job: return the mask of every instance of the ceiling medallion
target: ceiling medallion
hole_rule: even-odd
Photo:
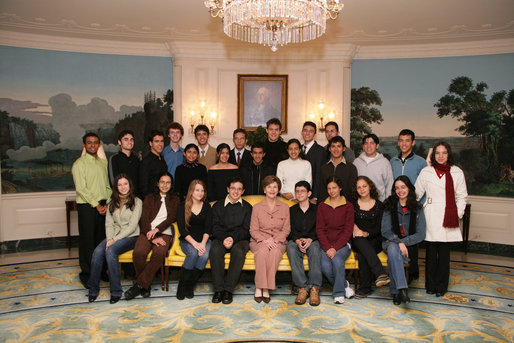
[[[205,0],[204,2],[212,17],[220,17],[223,21],[224,31],[227,36],[242,41],[270,46],[273,52],[277,51],[279,45],[283,46],[288,44],[306,42],[321,37],[325,32],[327,18],[335,19],[344,6],[339,0]]]

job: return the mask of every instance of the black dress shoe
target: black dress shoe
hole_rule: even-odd
[[[445,292],[436,292],[435,295],[436,293],[436,297],[440,297],[444,296]]]
[[[222,292],[214,292],[214,294],[212,298],[212,303],[220,303],[222,300]]]
[[[124,293],[125,299],[126,300],[131,300],[137,296],[141,294],[141,288],[136,284],[135,284]]]
[[[223,304],[228,304],[232,303],[233,299],[232,293],[224,290],[222,300]]]
[[[121,298],[120,296],[111,296],[110,300],[110,304],[114,304],[118,302]]]
[[[408,295],[408,289],[406,288],[399,290],[399,297],[401,301],[402,302],[406,303],[410,303],[410,299]]]
[[[88,297],[88,301],[90,302],[94,302],[97,298],[97,296],[93,296],[89,295]]]
[[[401,299],[399,293],[397,294],[393,294],[393,304],[396,305],[400,305],[401,303]]]
[[[151,286],[147,289],[141,288],[141,295],[143,298],[147,298],[151,296]]]
[[[436,292],[432,290],[426,290],[426,293],[430,295],[436,294]]]

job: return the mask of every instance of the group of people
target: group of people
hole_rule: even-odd
[[[275,285],[275,277],[282,255],[287,251],[294,283],[299,291],[294,303],[316,306],[320,303],[319,291],[324,275],[333,287],[332,294],[335,303],[344,303],[346,297],[366,298],[374,287],[389,285],[395,305],[409,302],[408,281],[418,278],[418,244],[426,240],[426,293],[441,296],[448,290],[450,242],[463,240],[458,221],[464,215],[467,193],[463,171],[456,166],[450,145],[444,141],[435,144],[427,161],[413,153],[415,134],[409,129],[402,130],[398,137],[399,154],[388,161],[379,151],[379,138],[372,133],[363,137],[363,153],[356,157],[340,135],[337,123],[329,121],[324,128],[328,143],[324,148],[315,141],[317,126],[310,121],[304,122],[301,134],[303,142],[294,138],[285,143],[281,138],[281,122],[273,117],[266,124],[267,140],[263,143],[255,143],[247,150],[247,131],[237,128],[233,134],[234,149],[224,142],[215,148],[209,144],[209,129],[201,124],[193,130],[198,144],[179,145],[185,129],[177,122],[170,123],[165,131],[170,143],[164,148],[164,134],[154,130],[148,138],[150,153],[140,161],[134,152],[134,133],[125,129],[118,137],[120,152],[107,161],[97,156],[101,142],[95,133],[87,133],[83,138],[85,154],[74,163],[72,172],[76,188],[79,220],[79,244],[80,280],[89,291],[89,302],[97,300],[101,278],[110,281],[111,303],[119,301],[123,295],[117,256],[132,249],[136,281],[124,294],[125,299],[151,296],[151,283],[170,247],[174,235],[173,222],[177,221],[181,249],[185,255],[176,293],[177,299],[193,298],[196,282],[210,259],[214,294],[211,302],[230,304],[248,252],[252,251],[255,258],[255,301],[268,303]],[[353,249],[358,259],[360,282],[355,292],[346,279],[345,262]],[[252,206],[243,199],[242,195],[265,195],[264,200]],[[383,249],[388,255],[388,275],[377,254]],[[230,252],[230,263],[226,271],[224,255]],[[308,258],[309,272],[304,271],[304,254]],[[280,197],[296,202],[290,208]],[[403,270],[408,263],[408,278]]]

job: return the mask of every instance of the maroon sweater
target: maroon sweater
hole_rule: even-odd
[[[354,222],[354,206],[343,197],[343,199],[339,205],[335,208],[334,208],[328,204],[330,200],[329,198],[318,205],[316,225],[316,233],[322,248],[325,252],[331,248],[338,250],[345,246],[349,242],[353,232]]]

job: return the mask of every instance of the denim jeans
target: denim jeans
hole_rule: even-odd
[[[187,270],[191,270],[195,268],[201,270],[205,269],[209,256],[210,248],[211,244],[211,240],[209,239],[206,244],[206,252],[202,256],[198,256],[198,251],[188,242],[184,240],[180,240],[180,246],[182,250],[186,255],[184,262],[182,267]]]
[[[404,263],[409,263],[409,258],[403,257],[400,249],[398,243],[388,242],[384,244],[385,250],[388,256],[388,263],[390,279],[390,290],[391,294],[399,294],[399,289],[408,288],[407,283],[405,275],[404,267]]]
[[[114,243],[106,250],[106,244],[107,240],[105,239],[96,247],[93,253],[91,264],[91,273],[88,281],[89,293],[90,296],[97,296],[99,293],[99,286],[104,260],[106,260],[109,271],[110,287],[111,296],[121,297],[123,292],[120,280],[119,261],[118,256],[127,251],[132,250],[138,237],[127,237],[117,241]]]
[[[333,290],[332,294],[334,298],[335,297],[345,296],[346,281],[345,274],[345,261],[349,256],[351,252],[351,248],[350,244],[346,244],[345,246],[337,251],[333,259],[329,258],[325,251],[322,252],[321,257],[321,268],[323,273],[327,278],[329,282],[333,285]]]
[[[313,287],[321,287],[322,282],[321,261],[320,263],[321,248],[318,240],[313,241],[307,250],[306,254],[308,258],[309,269],[308,278],[305,273],[303,259],[304,261],[304,253],[300,251],[295,241],[289,240],[286,247],[291,269],[293,282],[297,287],[304,288],[308,290]]]

